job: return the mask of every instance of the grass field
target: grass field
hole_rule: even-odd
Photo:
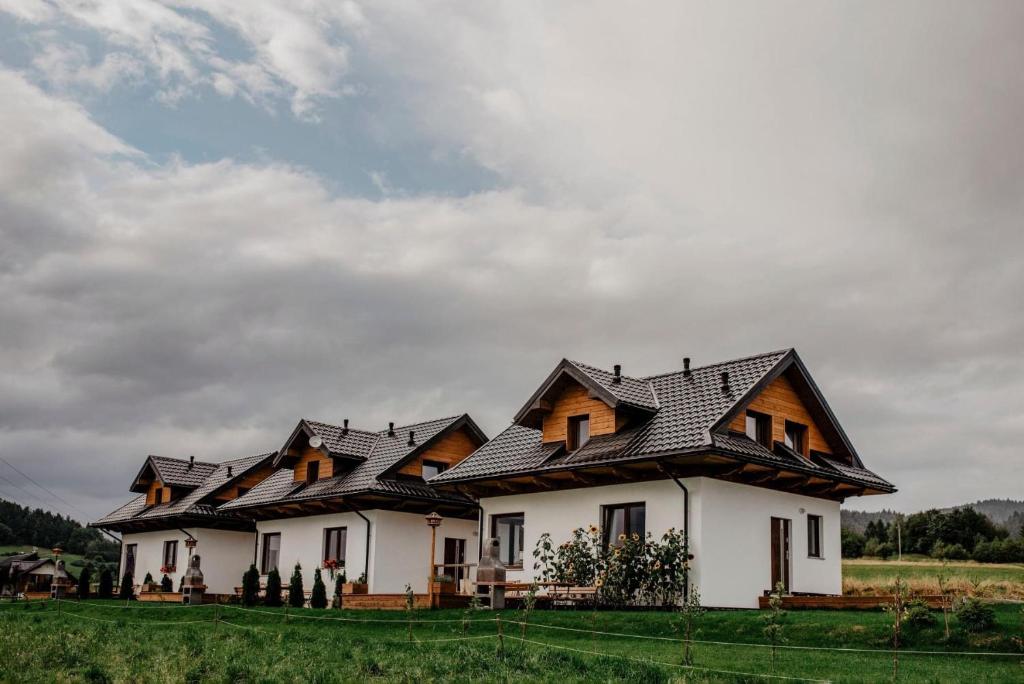
[[[716,611],[704,615],[698,640],[734,642],[740,645],[697,644],[694,648],[696,666],[740,675],[682,669],[677,617],[666,613],[568,611],[534,611],[524,644],[516,611],[501,612],[504,648],[500,647],[493,613],[482,611],[468,615],[474,622],[463,625],[463,611],[416,612],[411,636],[403,613],[262,609],[258,612],[211,606],[188,608],[97,601],[89,605],[66,602],[61,605],[0,604],[0,682],[80,681],[225,682],[440,681],[692,681],[731,682],[764,681],[755,675],[772,672],[770,651],[763,647],[761,612],[753,611]],[[1010,657],[902,654],[900,661],[900,682],[1007,682],[1024,680],[1024,656],[1014,638],[1024,633],[1020,606],[999,605],[997,630],[976,637],[958,633],[950,644],[942,643],[941,626],[907,634],[907,649],[1021,653]],[[790,613],[785,617],[787,645],[887,649],[889,616],[881,612],[804,611]],[[776,675],[841,682],[876,682],[891,678],[891,654],[782,649],[776,661]],[[550,629],[554,626],[663,638],[643,639]],[[354,622],[309,618],[345,618]]]
[[[958,593],[985,597],[1024,600],[1024,565],[1012,564],[982,564],[971,562],[952,561],[944,566],[942,562],[929,559],[911,558],[901,562],[864,559],[843,561],[843,579],[844,593],[861,595],[887,593],[899,573],[915,593],[939,594],[938,575],[945,571],[949,577],[947,586]]]
[[[0,545],[0,556],[15,553],[27,553],[32,551],[33,547],[30,545]],[[65,553],[61,555],[69,567],[72,561],[81,560],[83,557],[77,554]],[[37,552],[40,558],[52,557],[51,549],[39,548]]]

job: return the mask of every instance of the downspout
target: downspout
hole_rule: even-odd
[[[252,565],[256,567],[258,555],[259,535],[258,528],[256,525],[256,519],[253,517],[252,522],[254,526],[254,541],[253,554]]]
[[[370,553],[371,531],[371,521],[360,511],[355,508],[346,501],[342,502],[348,507],[350,511],[354,513],[364,520],[366,524],[366,541],[365,546],[364,571],[366,574],[368,585],[370,581],[369,568]]]
[[[685,484],[673,473],[665,468],[663,464],[659,464],[659,469],[664,473],[668,475],[683,492],[683,529],[686,548],[687,562],[693,558],[689,550],[690,546],[689,531],[689,491]],[[689,593],[689,577],[684,586],[684,600],[688,599]]]

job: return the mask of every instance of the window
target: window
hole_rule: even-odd
[[[319,473],[319,461],[311,461],[307,463],[306,479],[306,483],[309,484],[315,483],[318,479]]]
[[[805,454],[806,444],[806,426],[804,425],[787,420],[785,423],[785,445],[800,454]]]
[[[279,561],[281,537],[280,533],[265,533],[263,536],[263,542],[261,562],[261,574],[267,574],[272,570],[277,569]]]
[[[629,536],[636,533],[642,540],[645,535],[645,503],[632,503],[603,506],[603,536],[605,548],[619,546],[624,535]]]
[[[422,469],[422,476],[424,480],[428,480],[433,477],[443,472],[448,469],[448,464],[443,462],[423,460]]]
[[[324,542],[323,561],[335,561],[339,567],[344,567],[345,559],[347,532],[347,528],[343,527],[329,528],[324,530]]]
[[[153,503],[158,504],[162,502],[162,496],[163,488],[154,488],[154,498]]]
[[[505,514],[492,516],[492,536],[499,539],[499,553],[501,561],[508,567],[521,568],[524,544],[524,514],[519,512],[514,514]]]
[[[751,439],[764,446],[770,449],[772,446],[772,433],[771,418],[769,415],[753,411],[747,411],[746,416],[745,434]]]
[[[567,447],[568,451],[574,451],[584,446],[589,439],[590,434],[589,429],[589,414],[587,415],[575,416],[568,418]]]
[[[177,540],[170,541],[165,541],[163,545],[163,568],[167,568],[162,572],[173,572],[173,570],[176,566]]]
[[[808,556],[814,558],[822,558],[821,542],[822,526],[822,518],[818,515],[807,515],[808,537]]]

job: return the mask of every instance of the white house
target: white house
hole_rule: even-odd
[[[436,511],[444,518],[436,533],[437,545],[434,561],[439,564],[462,565],[477,562],[479,545],[478,515],[475,500],[454,491],[438,492],[424,481],[455,465],[486,442],[486,437],[467,414],[374,431],[349,428],[347,419],[339,426],[302,419],[273,461],[274,473],[247,493],[219,507],[218,511],[255,519],[258,534],[257,565],[263,577],[276,567],[286,584],[296,562],[301,565],[307,587],[315,568],[337,566],[351,582],[365,574],[369,594],[401,594],[408,583],[416,593],[426,593],[429,575],[431,534],[423,516]],[[468,574],[465,568],[448,568],[443,571],[459,584]]]
[[[532,552],[541,534],[550,533],[556,543],[569,538],[573,528],[598,525],[606,544],[615,544],[620,533],[650,533],[656,539],[671,528],[687,531],[692,557],[690,579],[707,606],[748,608],[780,581],[793,594],[841,594],[840,503],[847,497],[894,492],[893,485],[867,470],[795,350],[785,350],[691,369],[687,358],[681,371],[640,378],[563,360],[516,415],[513,425],[454,467],[429,480],[436,488],[478,496],[485,535],[499,538],[501,558],[510,569],[509,580],[525,580],[534,576]]]
[[[191,552],[200,554],[208,593],[231,594],[254,558],[255,524],[251,518],[218,510],[219,506],[243,494],[270,474],[275,452],[217,463],[149,456],[132,483],[131,490],[140,495],[90,526],[122,532],[122,552],[119,577],[130,574],[136,586],[150,573],[157,583],[165,573],[176,589],[188,565]],[[194,548],[189,550],[189,540],[196,542]]]

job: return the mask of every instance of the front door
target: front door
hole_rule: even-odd
[[[789,593],[790,585],[790,520],[772,517],[771,522],[771,591],[774,591],[776,586],[781,582],[785,593]]]
[[[457,538],[446,538],[444,540],[444,565],[459,565],[465,563],[465,556],[466,540]],[[465,568],[446,567],[443,574],[452,577],[457,590],[465,576]]]
[[[134,578],[136,562],[136,556],[137,544],[128,544],[125,548],[125,558],[124,571],[121,576],[126,574],[130,575]]]

